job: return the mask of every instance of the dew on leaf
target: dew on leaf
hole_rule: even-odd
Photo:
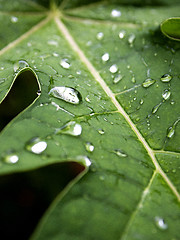
[[[130,34],[130,36],[128,38],[128,42],[130,45],[131,46],[132,46],[134,42],[136,37],[135,34]]]
[[[177,125],[180,120],[180,118],[178,118],[174,123],[173,125],[168,128],[167,133],[167,138],[172,138],[174,136],[175,132],[176,125]]]
[[[165,92],[162,93],[162,96],[164,100],[168,100],[170,98],[171,94],[170,90],[167,89],[163,91]]]
[[[116,64],[113,64],[109,69],[110,72],[112,73],[116,73],[118,70],[118,68]]]
[[[127,157],[127,154],[123,152],[119,149],[116,149],[113,151],[117,156],[122,157]]]
[[[91,102],[88,96],[86,98],[85,96],[85,101],[89,103]]]
[[[46,141],[43,140],[38,137],[32,139],[26,144],[25,148],[29,151],[36,154],[40,154],[45,151],[46,147],[47,149],[47,145]]]
[[[153,107],[152,112],[154,114],[158,111],[159,107],[163,104],[162,103],[161,101],[160,103]]]
[[[47,44],[48,42],[48,45],[55,46],[57,47],[58,46],[58,42],[54,40],[48,40]]]
[[[19,161],[19,157],[18,156],[14,151],[9,151],[9,153],[3,156],[3,161],[6,163],[10,164],[14,164],[18,162]]]
[[[131,80],[133,82],[131,83],[136,83],[136,80],[134,76],[133,76]]]
[[[60,128],[58,128],[55,130],[55,134],[65,134],[74,136],[78,136],[81,135],[82,131],[82,126],[78,123],[75,121],[70,121]]]
[[[49,95],[54,97],[65,101],[72,104],[79,104],[82,98],[80,93],[75,89],[73,88],[61,86],[57,87],[52,88],[49,92]]]
[[[107,61],[109,60],[109,53],[105,53],[102,57],[102,61],[106,62]]]
[[[119,74],[116,76],[115,77],[113,81],[114,84],[116,84],[120,81],[122,80],[123,76],[124,75]]]
[[[29,64],[24,60],[20,60],[14,63],[14,67],[12,68],[14,68],[14,72],[17,72],[24,68],[29,67]]]
[[[98,129],[99,134],[103,135],[105,133],[103,129]]]
[[[139,103],[141,106],[144,102],[143,98],[142,100],[141,98]]]
[[[103,32],[99,32],[98,34],[97,32],[96,38],[99,40],[103,39],[104,35],[104,33]]]
[[[77,156],[76,159],[79,163],[86,167],[89,167],[91,164],[91,160],[86,156]]]
[[[124,38],[126,33],[125,30],[121,30],[119,33],[119,38],[122,39]]]
[[[71,65],[70,64],[67,59],[62,59],[60,62],[61,67],[63,67],[65,69],[69,69]]]
[[[118,17],[122,16],[121,15],[121,12],[119,10],[113,9],[111,12],[111,16],[115,18]]]
[[[155,223],[158,228],[162,230],[166,230],[168,227],[168,226],[165,222],[163,218],[156,216],[155,219]]]
[[[13,23],[17,23],[18,22],[18,18],[14,16],[11,17],[11,22]]]
[[[173,100],[171,100],[170,104],[173,105],[175,104],[175,101]]]
[[[86,142],[85,147],[88,152],[93,152],[94,150],[94,145],[90,142]]]
[[[147,78],[142,84],[143,87],[146,88],[147,88],[152,85],[156,82],[156,80],[149,78]]]
[[[168,74],[164,74],[161,78],[161,81],[164,82],[170,82],[172,78],[172,76]]]

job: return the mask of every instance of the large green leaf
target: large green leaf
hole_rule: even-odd
[[[1,31],[0,52],[0,98],[2,107],[20,75],[23,82],[33,73],[34,80],[40,85],[41,93],[33,102],[3,128],[0,137],[0,152],[1,156],[0,171],[0,185],[4,186],[3,195],[7,193],[4,189],[11,189],[13,195],[6,198],[2,216],[12,217],[15,211],[13,207],[14,202],[9,200],[14,194],[13,190],[17,183],[21,195],[16,194],[18,199],[22,199],[22,189],[29,183],[42,198],[47,198],[48,205],[55,198],[32,235],[33,229],[27,234],[22,235],[18,220],[1,219],[4,239],[17,235],[20,240],[32,234],[31,239],[109,239],[169,239],[178,240],[180,236],[179,232],[180,216],[180,177],[180,157],[179,152],[180,126],[179,108],[180,74],[179,70],[180,52],[180,44],[167,38],[160,32],[160,24],[165,19],[178,16],[180,11],[179,1],[139,1],[112,1],[112,3],[95,1],[55,1],[27,0],[10,1],[0,0]],[[13,102],[27,100],[21,96],[25,91],[22,87],[17,93]],[[27,199],[32,199],[32,195],[28,195]],[[7,112],[12,113],[9,106]],[[13,229],[11,234],[8,228]]]

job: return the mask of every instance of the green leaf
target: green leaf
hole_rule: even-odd
[[[173,40],[175,40],[180,41],[180,18],[176,17],[177,18],[171,18],[167,19],[161,23],[161,30],[164,35]]]
[[[50,2],[45,0],[11,1],[1,0],[1,31],[2,37],[0,56],[0,108],[23,71],[17,68],[17,62],[24,60],[28,65],[23,69],[30,71],[42,94],[34,101],[29,101],[3,129],[0,136],[0,187],[3,197],[0,202],[3,207],[0,223],[2,227],[1,237],[5,239],[15,237],[25,239],[31,236],[31,240],[62,239],[74,240],[87,239],[120,239],[124,240],[179,239],[180,195],[180,157],[179,150],[180,128],[179,105],[180,77],[179,66],[180,56],[179,43],[163,37],[158,27],[163,20],[172,16],[178,17],[180,9],[179,1],[147,1],[112,1],[112,3],[99,1],[55,1]],[[20,95],[31,85],[23,74]],[[20,96],[21,105],[25,100]],[[7,112],[12,112],[8,106]],[[1,119],[5,115],[1,112]]]

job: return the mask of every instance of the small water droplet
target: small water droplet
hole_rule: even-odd
[[[127,157],[127,154],[123,152],[119,149],[116,149],[113,151],[117,156],[122,157]]]
[[[98,130],[99,134],[103,135],[105,133],[103,129],[100,129]]]
[[[91,160],[86,156],[77,156],[76,159],[79,163],[86,167],[89,167],[91,164]]]
[[[161,101],[160,103],[153,107],[152,112],[154,114],[158,111],[159,107],[163,104],[162,103]]]
[[[111,12],[111,16],[115,18],[118,17],[122,16],[121,15],[121,12],[119,10],[113,9]]]
[[[133,47],[133,44],[135,40],[136,37],[135,34],[130,34],[129,38],[128,36],[128,41],[131,47],[132,45]]]
[[[146,88],[152,85],[156,82],[156,80],[149,78],[147,78],[142,84],[143,87]]]
[[[61,67],[66,68],[64,69],[69,69],[71,65],[70,64],[67,59],[62,59],[60,62]]]
[[[92,143],[88,142],[85,144],[85,146],[87,151],[89,152],[93,152],[94,151],[94,147]]]
[[[59,99],[61,99],[69,103],[74,104],[79,104],[82,99],[81,95],[76,89],[68,87],[60,86],[59,87],[55,87],[53,88],[49,91],[49,95]]]
[[[142,100],[141,98],[139,103],[141,106],[144,102],[143,98]]]
[[[109,60],[109,53],[105,53],[102,57],[102,61],[106,62],[107,61]]]
[[[21,60],[17,61],[14,65],[14,72],[17,72],[24,68],[29,67],[29,64],[24,60]]]
[[[124,75],[119,74],[116,76],[115,77],[113,81],[113,83],[117,84],[118,82],[122,80],[123,76]]]
[[[156,216],[155,218],[155,222],[157,227],[162,230],[166,230],[168,227],[168,226],[165,222],[163,218]]]
[[[172,138],[174,136],[175,132],[176,125],[179,123],[180,119],[179,117],[173,124],[173,125],[168,128],[167,132],[167,136],[168,138]]]
[[[98,34],[97,32],[96,38],[99,40],[103,39],[104,35],[104,33],[103,32],[99,32]]]
[[[26,144],[26,148],[27,150],[32,152],[36,154],[40,154],[45,151],[45,150],[47,147],[47,143],[38,137],[32,139]]]
[[[173,100],[171,100],[170,104],[173,105],[175,104],[175,101]]]
[[[91,102],[88,96],[86,98],[85,96],[85,101],[89,103]]]
[[[161,81],[164,82],[170,82],[172,78],[172,76],[168,74],[164,74],[161,78]]]
[[[47,44],[48,42],[48,45],[56,46],[57,47],[58,46],[58,42],[54,40],[48,40]]]
[[[121,30],[119,33],[119,38],[122,39],[124,38],[126,34],[125,30]]]
[[[81,75],[81,70],[78,70],[76,73],[76,74]]]
[[[55,134],[65,134],[74,136],[78,136],[81,135],[82,131],[82,126],[78,123],[74,121],[70,121],[60,128],[57,128],[55,132]]]
[[[162,96],[164,100],[168,100],[170,98],[171,94],[170,90],[167,89],[163,91],[165,92],[162,93]]]
[[[59,57],[59,54],[55,52],[53,54],[54,57]]]
[[[134,76],[133,76],[131,80],[133,82],[131,83],[136,83],[136,80]]]
[[[17,23],[18,22],[18,18],[14,16],[11,17],[11,22],[13,23]]]
[[[6,163],[10,164],[14,164],[18,162],[19,160],[19,158],[17,154],[13,151],[9,151],[8,154],[4,155],[3,157],[3,161]]]
[[[112,73],[116,73],[118,70],[118,68],[116,64],[113,64],[109,69],[110,72]]]

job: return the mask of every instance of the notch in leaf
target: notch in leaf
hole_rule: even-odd
[[[41,88],[36,74],[30,67],[25,67],[20,70],[16,75],[8,92],[0,104],[0,131],[14,118],[21,112],[29,106],[39,98],[41,92]]]
[[[173,40],[180,41],[180,17],[173,17],[168,19],[167,19],[161,23],[161,30],[164,35],[169,38]]]

